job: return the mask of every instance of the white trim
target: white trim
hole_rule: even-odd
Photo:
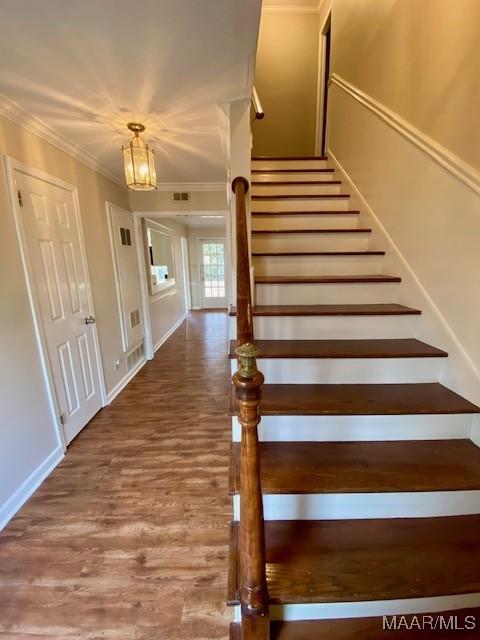
[[[225,191],[227,185],[227,181],[223,182],[194,182],[190,183],[184,182],[157,183],[157,191],[164,192],[174,191],[177,192],[193,192],[216,191]]]
[[[47,457],[22,483],[0,508],[0,531],[5,527],[10,520],[33,494],[45,479],[64,457],[64,451],[62,446],[58,446],[55,450],[50,453]]]
[[[151,360],[154,356],[152,332],[149,305],[149,295],[146,271],[146,262],[142,218],[133,214],[133,222],[135,233],[135,238],[140,291],[141,298],[142,312],[144,331],[144,347],[146,359]]]
[[[453,175],[474,191],[480,194],[480,173],[467,163],[443,146],[418,129],[381,103],[363,92],[338,75],[333,73],[330,81],[340,88],[376,115],[387,124],[401,134]]]
[[[105,204],[108,230],[113,268],[117,302],[117,308],[118,312],[122,345],[124,353],[128,350],[128,345],[127,332],[123,310],[123,297],[120,282],[118,258],[115,244],[112,214],[112,206],[118,206],[106,200]],[[123,211],[125,211],[121,207],[117,207]],[[136,243],[134,241],[134,247],[136,247]]]
[[[3,94],[0,94],[0,115],[15,123],[69,155],[91,169],[101,174],[105,177],[121,187],[126,188],[125,185],[119,177],[97,161],[95,157],[77,145],[71,142],[57,131],[19,105]]]
[[[47,396],[59,444],[64,451],[67,445],[65,433],[59,419],[60,412],[56,395],[53,377],[47,354],[47,343],[40,320],[40,309],[36,290],[31,276],[32,270],[28,256],[27,245],[21,214],[16,195],[15,171],[16,171],[64,189],[72,194],[77,232],[78,231],[80,255],[85,276],[87,299],[90,314],[94,314],[93,296],[91,289],[91,283],[86,254],[85,245],[77,187],[69,183],[37,169],[31,167],[8,156],[5,156],[5,171],[10,203],[15,225],[28,296],[32,314],[32,320],[39,350],[41,365],[47,390]],[[104,374],[96,323],[92,328],[92,332],[98,375],[99,392],[101,405],[106,406],[106,391]]]
[[[155,343],[154,348],[155,353],[166,341],[180,326],[186,319],[187,313],[185,312],[163,336]]]
[[[271,620],[286,620],[291,621],[374,617],[386,615],[419,614],[426,612],[431,613],[469,608],[476,608],[480,606],[480,593],[469,593],[433,597],[353,602],[319,603],[278,605],[269,606]]]
[[[325,31],[328,21],[330,21],[330,31],[331,29],[331,4],[328,11],[327,11],[323,21],[320,26],[319,31],[318,65],[317,86],[317,97],[315,141],[315,155],[321,155],[321,150],[327,144],[323,139],[323,113],[325,105],[325,93],[326,50],[326,46],[327,40]],[[320,4],[318,10],[320,12]],[[327,128],[328,130],[328,121]]]
[[[107,395],[107,404],[110,404],[114,399],[125,387],[133,378],[146,363],[148,358],[143,357],[132,370],[131,370],[119,381]]]
[[[328,155],[351,189],[359,199],[362,205],[371,217],[392,251],[408,274],[417,289],[424,300],[424,306],[428,308],[439,325],[451,341],[460,356],[464,362],[469,372],[474,378],[477,385],[480,385],[480,372],[441,312],[420,281],[411,267],[398,248],[393,239],[389,234],[364,197],[358,187],[341,164],[331,149],[329,147]]]
[[[387,492],[381,493],[277,494],[263,494],[264,519],[268,521],[297,520],[350,520],[404,518],[428,518],[480,514],[480,490],[467,490],[461,491]],[[240,519],[240,495],[236,494],[233,498],[234,521]]]

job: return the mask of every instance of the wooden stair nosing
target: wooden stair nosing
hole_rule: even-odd
[[[276,173],[280,174],[285,173],[334,173],[336,169],[330,168],[287,168],[277,169],[270,168],[272,169],[251,169],[251,174],[272,173]]]
[[[251,195],[252,202],[254,200],[259,200],[263,201],[268,200],[303,200],[326,199],[348,199],[351,197],[350,194],[298,194],[294,195],[288,194],[290,195]]]
[[[255,276],[255,284],[260,285],[264,285],[301,284],[363,284],[367,283],[372,284],[388,284],[401,282],[401,277],[382,274],[370,274],[366,275],[340,275],[306,276]]]
[[[308,160],[316,161],[319,160],[327,160],[328,156],[324,155],[320,156],[314,156],[252,156],[251,159],[253,161],[285,161]]]
[[[478,548],[479,515],[451,517],[320,521],[305,520],[297,521],[265,521],[266,555],[269,600],[272,605],[371,601],[438,597],[480,592],[480,554],[475,552]],[[230,604],[239,604],[235,591],[228,594]]]
[[[337,185],[342,184],[342,180],[315,181],[309,180],[311,181],[252,181],[251,184],[253,186],[293,186],[297,185],[320,186],[324,186]]]
[[[340,215],[338,216],[354,215],[358,216],[361,212],[358,210],[334,210],[324,211],[326,210],[318,211],[296,211],[252,211],[251,215],[257,217],[269,217],[273,218],[279,216],[327,216]]]
[[[406,338],[402,339],[374,339],[300,340],[256,340],[255,343],[260,352],[257,358],[262,359],[353,359],[432,358],[443,358],[448,357],[448,353],[414,338]],[[230,340],[229,359],[237,358],[235,351],[237,340]]]
[[[305,251],[283,252],[260,252],[252,251],[252,257],[282,257],[317,256],[323,256],[328,257],[335,256],[339,257],[346,256],[357,256],[361,257],[376,256],[385,256],[385,251],[369,251]]]
[[[303,229],[272,229],[252,230],[252,235],[282,234],[333,234],[362,233],[372,233],[372,228],[331,228],[315,229],[305,228]]]
[[[402,493],[435,492],[480,491],[480,449],[469,439],[451,439],[453,440],[348,442],[260,442],[261,459],[262,489],[264,495],[301,495]],[[229,489],[231,495],[238,494],[240,489],[240,443],[232,447],[231,470]]]
[[[261,408],[261,415],[279,416],[310,415],[314,416],[422,415],[475,414],[480,413],[480,408],[453,391],[438,383],[407,383],[353,384],[265,384],[262,391]],[[231,406],[236,414],[236,406],[234,402]]]
[[[378,304],[335,304],[313,305],[262,305],[253,307],[252,312],[254,316],[284,317],[317,316],[374,316],[421,315],[421,310],[408,307],[395,303],[382,303]],[[236,307],[232,306],[228,310],[229,316],[236,316]]]

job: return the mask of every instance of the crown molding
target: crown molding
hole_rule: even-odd
[[[157,183],[157,191],[164,192],[169,192],[173,191],[180,192],[192,192],[199,191],[203,192],[208,191],[225,191],[227,188],[227,181],[223,182],[193,182],[189,183],[185,182]]]
[[[330,81],[348,94],[416,146],[454,176],[476,192],[480,194],[480,172],[464,161],[445,147],[418,129],[399,115],[333,72]]]
[[[309,6],[292,6],[270,6],[262,7],[262,13],[275,13],[284,14],[291,13],[314,14],[319,14],[319,6],[315,7]]]
[[[59,149],[93,170],[120,186],[126,189],[125,185],[118,176],[100,163],[94,156],[70,141],[49,125],[3,94],[0,94],[0,115],[22,127],[37,136]]]

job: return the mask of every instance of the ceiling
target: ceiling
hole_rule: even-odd
[[[37,118],[121,180],[123,171],[120,147],[131,138],[125,124],[132,120],[146,124],[145,140],[155,149],[158,182],[216,182],[225,180],[225,165],[217,105],[250,96],[259,21],[261,0],[145,0],[141,3],[124,0],[81,0],[76,2],[64,0],[1,0],[0,15],[2,25],[0,93]]]

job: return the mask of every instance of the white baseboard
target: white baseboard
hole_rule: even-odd
[[[107,395],[107,405],[111,403],[114,399],[125,387],[133,378],[138,372],[147,362],[145,357],[138,362],[136,366],[125,375],[115,386]]]
[[[202,310],[202,307],[200,306],[192,306],[192,308],[190,309],[195,310]]]
[[[480,373],[453,330],[440,310],[421,283],[410,265],[365,198],[356,184],[337,158],[334,153],[329,147],[328,155],[335,169],[339,172],[364,211],[369,217],[375,230],[380,236],[386,245],[387,253],[393,257],[402,277],[402,287],[410,285],[410,291],[416,299],[406,302],[421,309],[428,335],[418,336],[422,339],[433,341],[440,340],[441,344],[434,345],[449,351],[448,367],[450,375],[442,381],[451,386],[456,391],[464,395],[473,402],[479,404],[480,392]]]
[[[64,457],[64,452],[62,448],[58,447],[31,473],[14,493],[0,508],[0,531],[5,527],[10,520],[32,495],[45,479]]]
[[[185,320],[187,315],[185,312],[164,335],[155,343],[154,348],[154,354],[165,342],[179,327]]]

